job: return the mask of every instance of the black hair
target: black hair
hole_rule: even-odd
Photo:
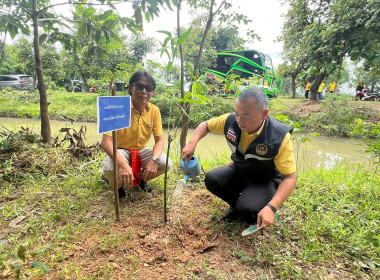
[[[138,70],[140,71],[135,72],[131,77],[129,81],[129,84],[132,85],[135,83],[137,83],[141,78],[142,77],[146,77],[148,80],[150,86],[155,90],[156,86],[156,82],[154,78],[147,72],[143,70]]]

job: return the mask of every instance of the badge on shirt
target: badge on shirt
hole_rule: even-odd
[[[256,152],[257,154],[263,156],[261,155],[265,155],[268,151],[268,147],[264,144],[260,144],[256,146]]]
[[[227,138],[233,141],[234,143],[236,140],[236,136],[234,130],[231,128],[229,128],[227,132]]]
[[[152,124],[150,123],[148,123],[148,128],[151,128],[152,126]]]

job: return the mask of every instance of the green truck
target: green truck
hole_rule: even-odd
[[[267,94],[268,98],[277,98],[278,92],[278,88],[280,84],[280,80],[275,73],[271,58],[267,55],[261,52],[254,50],[245,50],[239,51],[223,50],[216,52],[216,64],[212,67],[207,68],[201,72],[207,84],[213,85],[218,89],[221,96],[226,96],[237,95],[239,92],[232,90],[225,90],[225,87],[232,75],[238,76],[239,79],[244,79],[248,82],[250,77],[256,77],[254,85],[245,82],[247,86],[253,86],[257,87],[264,91]]]

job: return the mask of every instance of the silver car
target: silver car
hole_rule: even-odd
[[[33,86],[33,80],[31,76],[27,75],[20,74],[16,74],[14,75],[0,75],[0,90],[7,87],[10,87],[17,90],[26,89],[31,89]]]

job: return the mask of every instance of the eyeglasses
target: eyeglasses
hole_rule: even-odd
[[[152,86],[150,85],[146,85],[139,83],[134,83],[131,85],[135,86],[136,89],[140,91],[142,91],[144,88],[146,91],[147,92],[152,92],[154,90]]]

